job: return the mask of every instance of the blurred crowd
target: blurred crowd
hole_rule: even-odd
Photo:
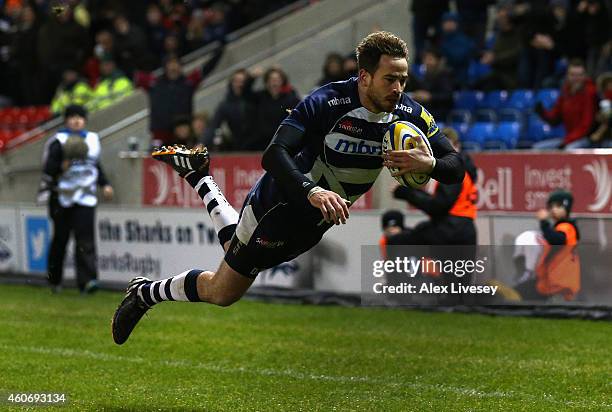
[[[0,76],[14,81],[0,83],[0,106],[14,105],[19,106],[47,104],[53,102],[52,109],[57,114],[61,113],[67,100],[80,104],[86,104],[90,110],[103,108],[132,91],[135,72],[155,70],[169,57],[181,56],[217,40],[223,41],[227,34],[293,1],[291,0],[131,0],[127,2],[116,0],[0,0]]]
[[[612,40],[610,36],[611,4],[606,0],[473,0],[414,0],[411,7],[413,15],[413,33],[415,41],[415,56],[417,65],[423,61],[423,52],[428,48],[436,48],[454,75],[454,88],[503,89],[510,90],[518,88],[536,89],[557,86],[569,61],[577,58],[585,61],[588,74],[593,77],[612,69]],[[489,14],[489,6],[494,6],[494,13]]]
[[[130,2],[81,0],[5,0],[0,17],[0,74],[15,81],[1,83],[0,96],[16,105],[51,104],[51,111],[59,115],[68,104],[83,104],[91,111],[107,107],[139,86],[148,90],[151,112],[150,130],[155,144],[183,143],[187,145],[206,144],[214,151],[263,150],[280,122],[300,98],[283,69],[277,66],[239,69],[229,76],[226,96],[212,113],[193,113],[193,96],[202,79],[213,69],[223,53],[221,46],[204,66],[186,74],[178,57],[215,41],[224,45],[226,34],[292,2],[288,0],[238,0],[218,1],[135,0]],[[430,111],[438,121],[456,127],[467,148],[477,109],[499,109],[509,107],[520,109],[512,142],[501,148],[515,148],[518,135],[530,135],[537,126],[542,132],[526,146],[544,149],[561,148],[608,147],[612,145],[612,39],[611,34],[612,0],[413,0],[410,5],[414,50],[406,92]],[[327,55],[324,59],[319,85],[356,76],[358,62],[349,50]],[[460,106],[461,95],[476,90],[489,94],[498,105],[494,108],[478,102],[471,106]],[[537,91],[555,89],[554,97],[547,105],[532,98]],[[499,102],[512,94],[513,98],[525,95],[529,102],[504,107]],[[456,109],[470,109],[464,124],[450,124]],[[151,71],[162,66],[162,76],[152,76]],[[496,118],[490,126],[493,135],[499,125]]]

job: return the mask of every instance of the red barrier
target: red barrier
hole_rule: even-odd
[[[143,204],[153,206],[178,207],[202,207],[202,202],[195,191],[168,166],[148,158],[143,161],[144,170],[143,177],[144,181]],[[211,173],[228,200],[236,208],[240,208],[250,189],[264,172],[260,165],[261,155],[230,155],[226,156],[216,156],[211,166]],[[361,198],[352,206],[352,210],[363,210],[372,208],[372,196],[371,191]]]
[[[612,154],[580,153],[552,153],[516,152],[503,154],[481,153],[473,155],[474,161],[479,170],[477,185],[479,189],[478,207],[480,211],[509,212],[532,212],[544,206],[550,192],[558,188],[570,190],[574,196],[573,212],[597,216],[612,215]]]

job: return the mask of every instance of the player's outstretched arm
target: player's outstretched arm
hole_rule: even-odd
[[[304,132],[290,125],[282,124],[278,129],[270,144],[264,153],[262,159],[262,167],[272,175],[284,193],[288,196],[289,200],[297,204],[302,204],[307,198],[311,205],[320,209],[325,220],[336,224],[345,223],[348,218],[348,202],[334,192],[320,188],[300,171],[293,157],[306,145]]]

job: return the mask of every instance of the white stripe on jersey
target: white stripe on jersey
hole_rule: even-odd
[[[340,168],[329,165],[327,166],[339,182],[353,184],[369,184],[375,181],[380,173],[381,169],[370,169],[348,168]]]
[[[392,113],[380,112],[382,113],[373,113],[368,110],[364,107],[359,107],[345,114],[343,117],[352,117],[365,120],[371,123],[390,123],[398,119],[400,117]]]

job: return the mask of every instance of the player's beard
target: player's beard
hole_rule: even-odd
[[[371,90],[368,94],[370,100],[375,108],[380,112],[385,112],[389,113],[393,111],[399,100],[399,94],[397,97],[386,95],[388,96],[380,96]]]

